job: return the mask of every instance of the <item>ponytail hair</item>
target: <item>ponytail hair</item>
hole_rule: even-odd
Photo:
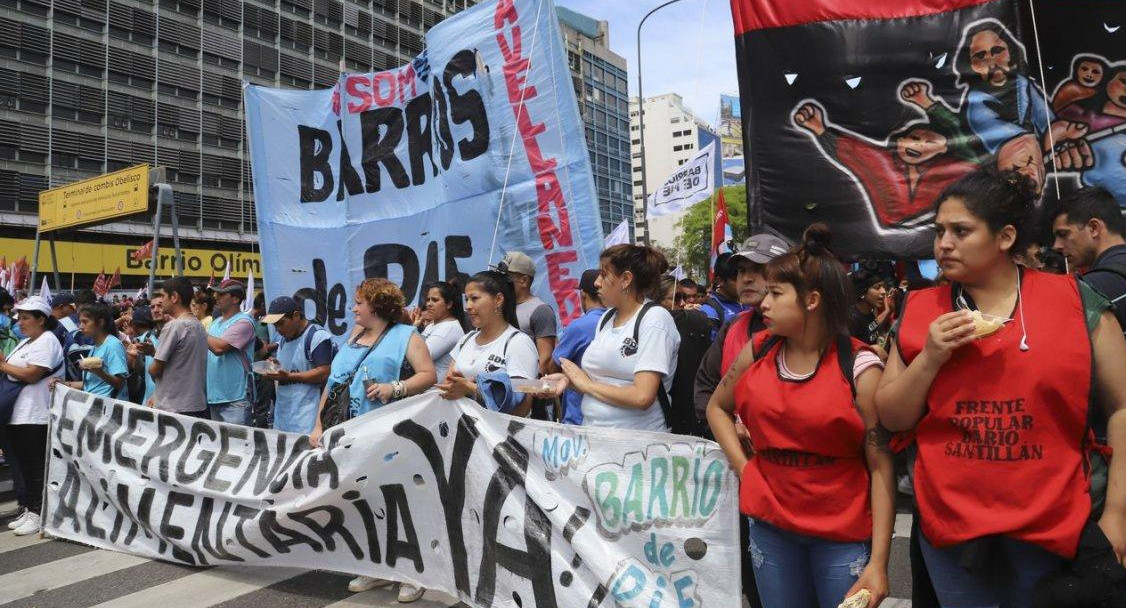
[[[485,270],[474,275],[466,282],[467,286],[474,283],[480,286],[482,290],[494,297],[498,295],[503,296],[503,303],[501,309],[503,317],[507,323],[516,328],[520,328],[516,313],[516,303],[515,288],[507,273],[494,270]]]
[[[618,274],[624,274],[627,270],[633,274],[633,288],[636,298],[643,299],[660,285],[661,276],[669,270],[667,259],[660,251],[651,247],[629,244],[618,244],[605,249],[600,256],[600,260],[608,264]]]
[[[803,301],[808,294],[816,290],[820,295],[821,306],[819,310],[829,334],[827,338],[831,340],[840,335],[847,334],[847,320],[849,316],[851,290],[849,280],[840,262],[830,250],[831,234],[827,225],[819,222],[807,227],[800,242],[787,253],[772,260],[765,266],[764,275],[769,282],[790,284],[794,287],[799,299]]]

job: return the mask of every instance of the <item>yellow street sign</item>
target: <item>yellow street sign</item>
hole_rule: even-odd
[[[43,232],[65,228],[101,223],[125,216],[146,212],[149,206],[149,165],[141,165],[103,175],[41,192],[39,196],[39,231]]]
[[[100,244],[65,241],[56,241],[59,273],[96,274],[103,271],[110,275],[119,267],[122,275],[147,276],[153,260],[134,261],[132,255],[141,245]],[[231,276],[245,282],[250,272],[261,281],[261,256],[257,253],[232,249],[205,249],[185,248],[181,251],[185,276],[196,278],[222,277],[227,267],[231,268]],[[24,255],[30,261],[34,256],[34,239],[24,239],[0,237],[0,254],[13,261]],[[167,278],[175,273],[176,261],[171,239],[166,236],[161,240],[157,262],[157,278]],[[40,272],[50,272],[50,253],[44,243],[40,255]],[[134,243],[144,237],[134,237]]]

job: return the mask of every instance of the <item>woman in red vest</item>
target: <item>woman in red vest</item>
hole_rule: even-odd
[[[910,292],[876,399],[881,424],[894,431],[914,430],[918,447],[914,473],[924,558],[942,606],[1032,606],[1034,584],[1075,555],[1081,534],[1092,515],[1087,458],[1089,395],[1096,395],[1111,417],[1109,443],[1126,455],[1126,343],[1106,300],[1071,276],[1052,275],[1018,267],[1011,256],[1025,249],[1026,227],[1037,199],[1032,186],[1013,173],[1002,173],[991,163],[964,177],[941,194],[936,210],[934,252],[949,285]],[[1098,523],[1121,561],[1126,554],[1126,458],[1112,462],[1106,508]]]
[[[829,231],[822,223],[808,227],[801,246],[769,262],[764,271],[769,290],[760,307],[766,327],[744,348],[712,396],[706,413],[713,433],[741,478],[740,509],[751,518],[751,555],[760,597],[765,608],[831,608],[864,589],[871,595],[871,606],[876,606],[888,593],[887,569],[894,516],[894,475],[891,457],[879,433],[873,397],[882,367],[878,356],[848,336],[849,282],[839,262],[828,250]],[[748,459],[734,428],[735,413],[745,422],[754,452]]]

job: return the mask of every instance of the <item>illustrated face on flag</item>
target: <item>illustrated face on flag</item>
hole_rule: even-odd
[[[856,1],[733,0],[744,115],[755,117],[744,125],[754,219],[793,238],[815,220],[832,225],[840,253],[850,256],[931,256],[934,206],[943,190],[984,163],[996,163],[1001,170],[1019,173],[1042,192],[1052,171],[1065,180],[1064,187],[1113,182],[1108,173],[1121,173],[1122,160],[1108,153],[1100,157],[1094,134],[1098,122],[1119,124],[1112,107],[1090,108],[1113,63],[1101,52],[1111,41],[1097,16],[1123,12],[1124,3],[1036,1],[1039,18],[1041,32],[1068,30],[1069,49],[1059,44],[1043,56],[1052,97],[1046,95],[1035,60],[1031,20],[1021,13],[1026,3],[1009,0],[951,0],[941,3],[907,0],[888,6]],[[1075,43],[1082,39],[1090,47],[1083,62]],[[1116,52],[1126,60],[1126,44],[1117,39]],[[1126,185],[1119,200],[1126,204]]]

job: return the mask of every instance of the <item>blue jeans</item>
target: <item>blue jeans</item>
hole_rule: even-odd
[[[849,589],[855,584],[870,558],[869,544],[861,542],[845,542],[833,541],[786,531],[752,518],[750,528],[750,550],[758,592],[764,608],[835,608],[844,600]]]
[[[944,608],[1022,608],[1033,605],[1034,586],[1040,579],[1065,565],[1065,559],[1035,545],[1005,537],[998,538],[998,555],[993,559],[1003,559],[1012,575],[1007,581],[990,580],[984,573],[967,571],[959,563],[966,545],[960,545],[939,549],[930,544],[924,535],[920,533],[918,542],[940,604]]]
[[[210,404],[211,419],[217,421],[243,425],[250,425],[252,409],[250,402],[246,400],[238,400],[225,403],[216,403]]]

